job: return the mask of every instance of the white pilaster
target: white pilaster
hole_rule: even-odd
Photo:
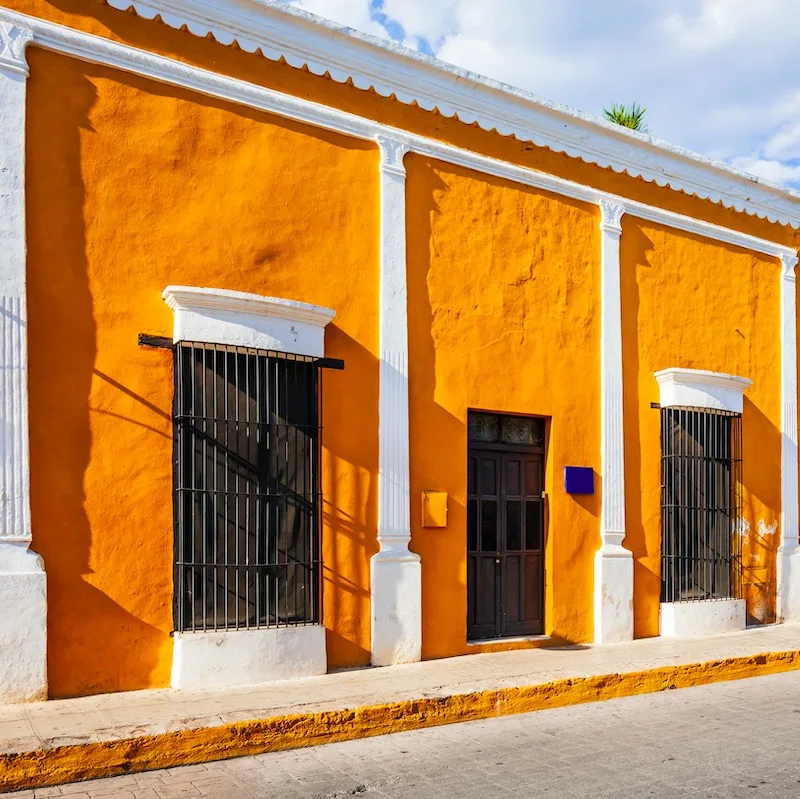
[[[0,408],[3,417],[0,427],[0,701],[20,701],[46,698],[46,579],[41,558],[29,549],[31,541],[28,430],[25,189],[25,127],[27,66],[25,48],[33,38],[30,31],[13,24],[0,22]]]
[[[797,256],[787,254],[782,256],[780,303],[781,343],[781,493],[780,542],[777,554],[777,620],[784,622],[800,622],[800,547],[798,543],[798,451],[796,286],[795,268],[798,261]]]
[[[621,220],[625,209],[620,205],[601,200],[601,359],[601,463],[602,473],[601,546],[595,555],[594,614],[595,642],[603,643],[633,640],[633,554],[622,546],[625,535],[625,514],[622,347],[620,269]]]
[[[377,139],[380,150],[380,338],[378,536],[380,551],[371,559],[371,658],[373,666],[418,661],[421,656],[421,566],[419,556],[409,551],[411,535],[410,524],[408,368],[405,183],[404,156],[408,148],[396,141],[382,136]]]

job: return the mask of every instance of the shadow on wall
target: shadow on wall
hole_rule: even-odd
[[[322,501],[323,545],[323,602],[329,669],[348,666],[368,665],[370,661],[370,558],[377,550],[377,486],[375,478],[378,462],[378,359],[356,340],[332,324],[326,329],[326,352],[345,361],[345,371],[322,370],[323,413]],[[357,508],[357,515],[347,513],[346,507]],[[356,428],[365,431],[360,435],[353,435]]]
[[[29,54],[28,174],[31,437],[34,546],[43,555],[49,579],[49,674],[53,696],[164,686],[169,683],[173,540],[170,412],[173,388],[171,353],[137,348],[136,333],[166,334],[173,317],[158,295],[166,282],[213,285],[303,299],[347,310],[352,335],[370,342],[376,328],[371,298],[377,287],[377,269],[366,278],[356,257],[343,257],[336,287],[280,265],[305,263],[308,242],[321,241],[317,226],[329,224],[339,237],[313,251],[318,264],[334,264],[338,251],[353,251],[377,264],[372,226],[347,224],[361,212],[339,200],[339,186],[296,179],[288,149],[275,147],[268,162],[262,145],[273,141],[269,115],[33,48]],[[368,661],[368,562],[375,549],[377,446],[377,359],[335,326],[328,331],[329,354],[347,360],[345,373],[326,372],[327,445],[336,455],[323,479],[335,487],[323,512],[338,531],[327,537],[338,578],[326,586],[338,632],[331,635],[332,666]],[[275,128],[345,150],[367,153],[377,162],[374,145],[283,120]],[[346,174],[363,178],[357,197],[371,196],[378,183],[352,163],[339,162]],[[273,174],[278,188],[266,199],[251,188]],[[299,169],[315,173],[319,160],[310,147]],[[151,193],[140,189],[141,175],[146,175]],[[370,440],[352,430],[362,423]]]
[[[27,52],[31,70],[28,89],[27,170],[30,434],[33,549],[43,556],[48,582],[48,680],[52,697],[149,686],[157,650],[169,642],[166,633],[139,619],[92,584],[92,534],[85,506],[84,478],[92,445],[89,402],[97,345],[92,299],[88,283],[83,211],[85,198],[80,159],[80,136],[94,133],[88,117],[96,99],[96,89],[87,78],[71,71],[50,84],[54,70],[37,68],[43,52],[32,48]],[[118,568],[125,569],[124,555]]]
[[[623,233],[621,240],[625,255],[621,259],[622,326],[624,421],[624,461],[626,504],[626,538],[624,544],[634,554],[634,638],[658,636],[658,625],[660,586],[660,549],[649,549],[645,529],[655,524],[660,530],[660,518],[643,519],[642,491],[644,486],[653,484],[652,480],[643,481],[640,437],[642,405],[639,389],[639,377],[641,369],[639,350],[640,303],[637,276],[637,268],[652,268],[647,255],[655,248],[653,243],[637,223],[632,223],[628,217],[622,217]]]
[[[411,547],[422,558],[423,658],[444,657],[476,650],[466,645],[467,609],[466,497],[468,440],[466,425],[467,407],[511,413],[544,412],[556,400],[541,395],[543,380],[521,372],[509,384],[503,363],[493,365],[491,352],[512,352],[521,346],[535,358],[545,344],[537,339],[531,319],[536,310],[530,305],[530,283],[536,280],[535,268],[547,255],[546,246],[535,235],[536,206],[528,204],[529,196],[542,193],[482,174],[479,182],[492,196],[495,189],[512,189],[520,198],[517,208],[524,216],[507,224],[526,231],[516,258],[520,269],[503,273],[503,253],[498,251],[496,264],[484,262],[482,254],[471,263],[463,242],[437,240],[436,218],[443,212],[437,197],[449,188],[432,160],[409,155],[407,196],[414,198],[407,204],[410,378],[409,382],[412,538]],[[552,582],[554,557],[564,575],[567,568],[580,575],[582,603],[591,608],[591,567],[586,565],[586,547],[582,535],[564,535],[557,541],[549,536],[545,554],[546,586],[546,629],[553,630],[553,597],[559,587]],[[478,234],[501,243],[509,234],[516,245],[521,241],[480,205],[482,195],[471,195],[476,205],[461,204],[458,221],[467,236],[471,220]],[[420,516],[420,494],[428,488],[449,492],[449,512],[447,528],[422,528]],[[595,529],[600,504],[596,495],[575,503],[580,509],[575,517],[585,518],[590,529]],[[572,612],[574,591],[562,586],[558,600],[566,617]],[[555,453],[549,448],[546,481],[553,486]],[[447,164],[446,170],[461,179],[475,177],[471,171]],[[572,285],[564,278],[553,291],[568,297]],[[452,284],[437,283],[444,269],[451,269]],[[569,629],[586,623],[586,613],[582,607],[573,612],[581,619]],[[499,272],[491,282],[479,276],[496,266]],[[475,280],[475,296],[465,297],[465,284]],[[452,408],[463,408],[463,419],[442,406],[445,401]],[[559,497],[559,513],[569,507],[569,500]],[[552,340],[566,346],[564,332]],[[556,238],[547,244],[557,249],[562,243]],[[465,336],[474,325],[480,336]],[[502,648],[501,640],[486,647]],[[512,309],[506,316],[500,306]],[[552,428],[547,424],[548,444]]]
[[[466,512],[464,492],[466,484],[467,438],[465,420],[457,418],[436,402],[436,349],[433,336],[434,318],[428,288],[428,276],[432,261],[432,218],[441,211],[434,198],[435,190],[445,190],[447,184],[437,175],[426,159],[416,156],[407,156],[406,165],[413,159],[417,170],[424,169],[425,192],[415,192],[413,203],[407,203],[408,325],[409,362],[414,366],[409,371],[411,539],[410,549],[420,555],[422,568],[422,659],[452,656],[464,650],[466,639],[467,606],[466,589]],[[424,489],[448,490],[448,524],[446,528],[423,528],[419,498]],[[460,492],[455,488],[463,482]],[[456,478],[463,473],[463,481]]]
[[[707,351],[697,344],[703,336],[687,336],[687,330],[675,330],[661,349],[654,345],[653,318],[643,318],[640,285],[647,271],[655,268],[649,259],[656,246],[637,220],[624,217],[622,243],[623,351],[625,420],[626,546],[634,552],[635,637],[657,636],[659,632],[661,529],[660,460],[660,412],[649,405],[659,400],[659,391],[653,374],[658,369],[671,366],[714,370],[741,351],[744,360],[754,357],[727,340],[727,347],[710,347]],[[778,542],[776,518],[779,506],[775,487],[779,476],[780,430],[745,393],[743,419],[743,471],[745,539],[743,543],[744,595],[748,602],[749,623],[774,621],[775,605],[775,553]],[[768,365],[751,360],[752,367],[774,379]],[[715,242],[718,247],[740,256],[740,249]],[[707,244],[702,238],[681,233],[684,240]],[[738,329],[731,327],[730,335],[746,338]],[[660,284],[648,276],[649,291]],[[667,329],[665,319],[655,318],[662,330]],[[666,353],[672,352],[669,363],[659,362]],[[719,330],[719,315],[713,323],[711,330]],[[684,290],[692,286],[683,275]],[[757,326],[757,316],[751,319]]]
[[[770,453],[780,453],[782,433],[745,394],[743,411],[742,472],[744,490],[743,505],[742,536],[743,597],[747,600],[748,624],[773,623],[776,619],[776,557],[780,539],[775,484],[779,477],[769,463]],[[765,508],[771,508],[775,518],[765,518]]]

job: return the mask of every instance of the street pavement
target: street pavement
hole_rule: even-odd
[[[173,799],[179,797],[212,797],[216,799],[439,799],[492,799],[523,797],[554,799],[679,799],[800,798],[800,671],[783,674],[441,727],[323,746],[14,793],[13,799],[64,796],[74,799]]]

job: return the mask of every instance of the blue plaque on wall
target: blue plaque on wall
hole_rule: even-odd
[[[594,472],[592,467],[564,466],[564,486],[566,493],[573,494],[594,494]]]

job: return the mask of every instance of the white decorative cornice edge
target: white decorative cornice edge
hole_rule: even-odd
[[[0,72],[11,72],[27,76],[29,71],[25,55],[25,49],[33,38],[32,32],[28,29],[15,24],[0,21]]]
[[[712,371],[678,368],[670,368],[656,372],[655,376],[660,388],[660,407],[693,407],[727,411],[735,413],[742,413],[743,405],[743,392],[753,384],[751,379]]]
[[[0,21],[30,28],[37,46],[93,63],[108,66],[164,83],[364,140],[374,142],[381,136],[397,141],[416,153],[473,170],[589,203],[598,204],[603,200],[623,206],[626,214],[679,230],[775,257],[796,257],[796,251],[783,245],[698,219],[601,191],[585,185],[452,146],[297,97],[223,75],[30,16],[0,8]]]
[[[175,314],[173,340],[239,346],[319,357],[324,356],[324,328],[335,316],[335,310],[296,301],[228,290],[183,286],[169,286],[162,292],[162,297]]]
[[[223,45],[235,43],[246,52],[260,52],[270,60],[285,59],[288,64],[343,83],[350,81],[359,89],[374,89],[378,94],[431,111],[507,135],[619,172],[773,221],[800,227],[800,193],[791,190],[641,133],[635,132],[488,78],[463,70],[402,46],[340,26],[275,0],[107,0],[110,6],[122,10],[132,9],[147,20],[158,16],[166,25],[204,37],[210,35]]]

